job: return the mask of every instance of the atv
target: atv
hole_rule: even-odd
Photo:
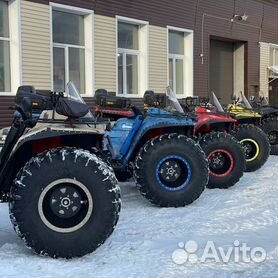
[[[227,188],[235,184],[242,176],[245,168],[245,163],[244,154],[240,145],[234,137],[223,132],[223,128],[236,121],[231,118],[223,120],[220,116],[215,115],[210,119],[199,118],[190,136],[195,140],[197,135],[199,136],[197,139],[205,153],[209,161],[210,175],[208,185],[209,188]],[[144,97],[144,105],[146,113],[152,109],[164,108],[169,109],[169,105],[167,95],[172,95],[173,93],[168,87],[165,94],[156,94],[152,91],[146,91]],[[106,116],[110,116],[114,117],[115,113],[109,113],[109,107],[102,105],[104,102],[99,103],[102,113],[106,113]],[[113,109],[117,111],[117,115],[121,115],[122,107],[117,110],[116,98],[113,102],[113,97],[109,96],[110,101],[110,105],[115,104]],[[185,112],[193,117],[197,117],[189,111]],[[209,123],[214,128],[212,129],[207,127]],[[175,122],[180,119],[176,116]],[[130,115],[133,115],[132,111],[130,111]],[[125,174],[122,179],[127,177]],[[164,116],[160,115],[160,119]],[[102,95],[107,95],[107,92]],[[209,114],[206,118],[210,117]],[[200,136],[201,132],[203,136]],[[183,111],[186,111],[182,108]]]
[[[242,92],[241,93],[241,97],[242,101],[241,101],[240,105],[243,105],[245,109],[253,110],[254,111],[260,115],[260,117],[259,121],[255,119],[254,123],[260,127],[268,136],[271,148],[270,153],[270,154],[274,155],[278,155],[278,107],[271,106],[264,103],[264,99],[262,96],[257,102],[254,98],[251,104]]]
[[[259,126],[256,126],[255,123],[260,120],[261,116],[257,113],[251,110],[246,109],[238,105],[235,100],[233,104],[226,106],[226,112],[213,92],[211,102],[214,108],[214,111],[221,115],[228,117],[232,117],[236,122],[233,129],[227,131],[232,134],[238,139],[242,146],[245,154],[246,162],[246,171],[249,172],[255,171],[263,166],[269,157],[270,149],[269,141],[266,135]]]
[[[260,114],[253,110],[240,104],[239,102],[239,98],[234,98],[234,102],[226,107],[226,113],[238,121],[238,127],[236,131],[236,136],[243,146],[246,158],[247,164],[247,170],[251,172],[256,170],[260,168],[264,165],[268,158],[270,153],[270,142],[268,137],[266,133],[261,129],[262,117]],[[214,93],[213,94],[213,100],[217,108],[220,113],[224,113],[224,110]],[[245,106],[248,102],[242,93],[243,98],[243,102],[245,98]]]
[[[191,139],[196,121],[196,119],[182,110],[175,96],[172,92],[168,92],[167,97],[170,106],[164,109],[156,108],[151,108],[144,113],[134,106],[131,107],[130,116],[125,118],[118,119],[114,124],[106,127],[103,153],[116,171],[119,178],[123,175],[126,177],[126,172],[131,170],[138,188],[142,195],[154,204],[165,207],[175,207],[188,205],[199,197],[207,184],[208,178],[208,163],[204,153],[199,145],[195,141]],[[115,96],[113,101],[119,101]]]
[[[63,93],[50,92],[47,96],[37,95],[33,86],[23,86],[18,89],[14,109],[16,110],[14,119],[0,154],[0,194],[1,202],[8,202],[11,221],[16,232],[29,248],[39,255],[47,255],[54,258],[70,258],[82,256],[93,251],[103,244],[113,231],[117,223],[121,206],[120,195],[120,190],[112,168],[97,154],[89,151],[89,147],[96,147],[102,144],[102,123],[93,122],[94,128],[87,127],[93,123],[85,117],[89,111],[88,106],[82,102],[75,90],[69,83],[68,91],[72,98],[64,97]],[[53,117],[41,119],[32,115],[37,111],[45,110],[52,111]],[[68,120],[56,120],[53,115],[57,113]]]

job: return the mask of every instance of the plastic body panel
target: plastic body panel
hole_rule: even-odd
[[[195,119],[188,116],[184,114],[175,114],[161,109],[155,108],[150,108],[146,113],[144,117],[141,116],[126,118],[119,119],[115,124],[110,131],[106,131],[105,136],[105,149],[111,151],[112,155],[112,159],[121,160],[122,165],[127,165],[132,154],[134,150],[139,143],[143,136],[149,131],[154,129],[172,127],[193,127],[196,123]]]
[[[199,107],[196,110],[196,114],[198,118],[198,121],[194,129],[195,133],[197,133],[201,127],[202,127],[205,125],[209,125],[218,123],[220,124],[227,123],[234,124],[232,123],[237,123],[237,120],[229,116],[220,114],[208,109]]]

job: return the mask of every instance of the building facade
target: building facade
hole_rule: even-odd
[[[51,90],[64,91],[67,81],[72,80],[89,103],[93,106],[94,91],[99,88],[105,88],[119,96],[132,98],[135,103],[142,104],[142,97],[146,89],[151,89],[161,94],[169,84],[180,97],[196,95],[207,95],[213,90],[225,103],[229,102],[232,94],[237,94],[242,90],[248,95],[262,94],[275,104],[278,100],[278,1],[272,0],[159,0],[140,1],[130,0],[80,0],[76,1],[18,0],[0,0],[0,127],[9,125],[12,113],[8,108],[12,104],[18,85],[33,85],[38,90]]]

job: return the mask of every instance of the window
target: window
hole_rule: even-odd
[[[130,24],[119,22],[118,25],[118,94],[124,95],[129,94],[138,94],[138,70],[139,48],[139,35],[138,37],[139,25]]]
[[[66,85],[69,81],[73,81],[79,90],[83,95],[85,92],[85,51],[84,28],[84,16],[76,14],[60,11],[53,10],[52,16],[53,40],[53,73],[54,91],[64,91]]]
[[[8,2],[4,1],[0,1],[0,92],[10,92],[11,90],[10,59],[10,46],[9,25],[9,19]]]
[[[193,96],[193,31],[189,30],[172,27],[168,27],[168,77],[169,85],[173,90],[180,97],[189,96]]]
[[[275,46],[270,46],[270,59],[269,66],[278,66],[278,45],[277,47]]]
[[[169,84],[173,91],[180,95],[185,93],[184,92],[184,34],[183,32],[175,31],[171,31],[173,30],[169,31],[169,39],[168,37],[169,45],[168,44],[169,52]]]
[[[132,20],[120,17],[116,17],[118,18],[117,27],[117,41],[118,45],[117,52],[117,94],[123,96],[141,96],[147,88],[148,84],[147,83],[147,56],[148,52],[147,45],[147,27],[148,23],[136,20]]]

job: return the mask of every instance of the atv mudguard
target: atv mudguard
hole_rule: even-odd
[[[193,127],[196,123],[195,119],[192,118],[183,114],[174,114],[170,112],[156,108],[152,108],[148,110],[144,118],[140,115],[135,118],[127,118],[119,119],[114,126],[111,131],[106,132],[106,138],[109,138],[106,142],[106,147],[111,150],[112,146],[112,158],[117,160],[121,160],[123,166],[127,166],[133,154],[134,156],[134,151],[138,148],[144,135],[149,131],[161,128],[165,128],[192,127],[192,134],[193,132]]]
[[[229,116],[216,113],[212,111],[205,108],[199,108],[201,109],[197,109],[196,114],[198,118],[198,120],[194,128],[194,134],[198,133],[198,132],[202,127],[206,125],[208,126],[214,124],[232,124],[237,122],[238,121]]]
[[[89,128],[70,128],[59,126],[44,125],[38,128],[31,129],[30,131],[21,136],[4,165],[0,174],[0,198],[8,192],[13,181],[13,180],[20,169],[32,156],[45,150],[60,147],[64,144],[63,140],[66,142],[72,142],[73,145],[77,147],[76,141],[80,143],[82,148],[82,143],[90,140],[92,148],[94,147],[96,142],[100,142],[102,140],[104,133],[104,128],[95,129]],[[70,144],[66,144],[66,146],[71,146]]]

